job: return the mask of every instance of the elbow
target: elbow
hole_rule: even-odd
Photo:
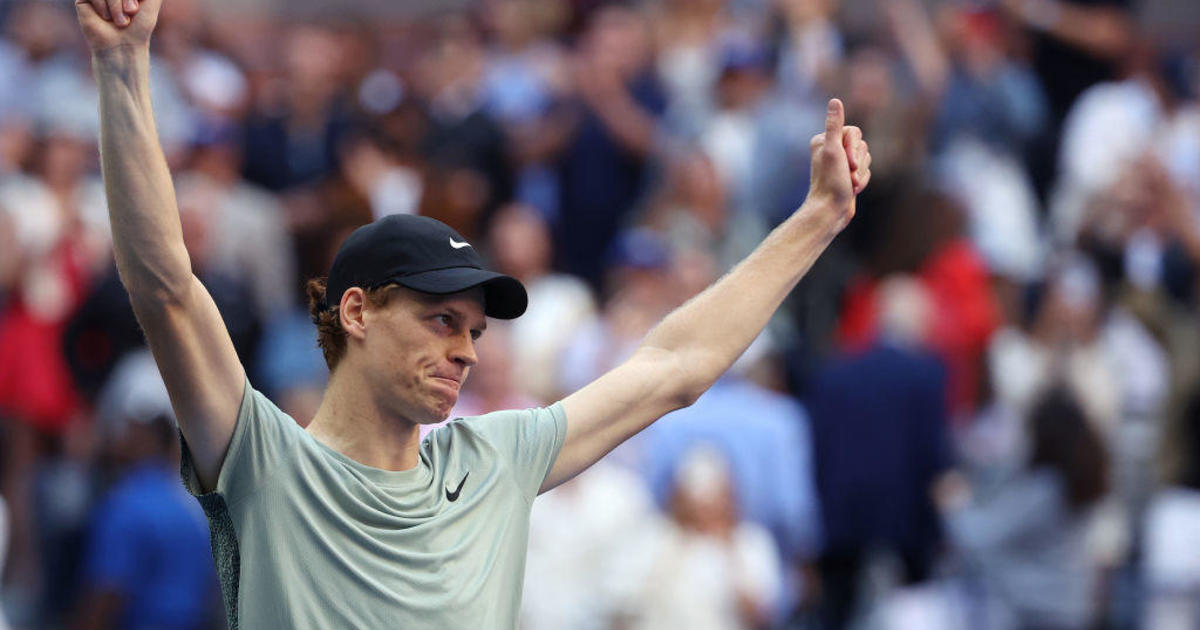
[[[186,302],[192,294],[197,279],[192,271],[190,258],[181,243],[176,246],[166,245],[143,254],[132,254],[129,246],[117,247],[115,252],[118,274],[134,305],[167,305]]]
[[[639,378],[635,379],[642,387],[637,397],[653,401],[656,407],[661,411],[660,415],[693,405],[715,381],[718,374],[710,379],[707,375],[713,370],[704,369],[705,361],[691,353],[686,353],[650,346],[643,346],[630,361],[638,365],[637,372]]]
[[[673,410],[681,409],[689,407],[696,403],[699,399],[714,383],[715,379],[704,376],[704,372],[688,361],[680,359],[676,361],[675,375],[672,380],[674,384],[669,394],[669,403]]]
[[[681,387],[679,391],[675,392],[672,398],[672,406],[675,410],[689,407],[696,403],[703,394],[708,389],[708,385],[704,386],[693,385]]]

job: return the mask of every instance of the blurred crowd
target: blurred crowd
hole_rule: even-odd
[[[412,17],[227,15],[195,0],[166,0],[154,39],[152,79],[159,136],[172,169],[192,267],[213,295],[252,381],[303,426],[314,414],[327,376],[303,292],[305,279],[324,275],[341,240],[355,227],[392,212],[431,215],[455,227],[500,270],[525,282],[531,307],[519,321],[491,325],[454,416],[552,403],[621,361],[660,318],[726,272],[806,197],[810,137],[822,130],[826,98],[838,95],[872,147],[874,181],[857,202],[857,214],[730,373],[693,406],[668,416],[533,506],[521,626],[538,629],[974,628],[978,629],[1197,628],[1200,608],[1200,37],[1176,39],[1145,27],[1133,0],[483,0]],[[178,444],[170,406],[115,269],[97,149],[97,103],[86,51],[68,2],[0,1],[0,628],[214,629],[224,624],[203,514],[178,481]]]

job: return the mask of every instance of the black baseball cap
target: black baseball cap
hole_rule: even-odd
[[[332,264],[327,282],[325,308],[337,307],[345,291],[351,287],[376,288],[393,282],[416,291],[437,295],[451,294],[479,286],[484,290],[486,316],[502,319],[514,319],[525,312],[528,300],[524,286],[516,278],[484,269],[481,257],[470,243],[449,226],[431,217],[395,214],[387,216],[356,229],[341,246]]]

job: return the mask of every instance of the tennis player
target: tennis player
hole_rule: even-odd
[[[856,196],[870,180],[870,154],[858,128],[845,126],[842,102],[830,100],[825,132],[812,139],[811,190],[805,203],[729,274],[661,321],[630,359],[579,391],[546,408],[501,412],[453,421],[419,441],[419,425],[445,420],[476,358],[475,343],[490,318],[515,318],[525,310],[527,295],[518,280],[485,270],[473,246],[447,226],[424,217],[392,216],[358,229],[339,249],[326,284],[310,283],[312,310],[331,375],[320,409],[305,430],[250,386],[212,299],[190,269],[171,179],[157,139],[148,83],[149,42],[163,0],[75,0],[78,17],[90,48],[100,99],[100,148],[118,269],[172,399],[184,443],[183,479],[207,511],[230,629],[516,628],[518,618],[531,504],[537,494],[563,483],[663,415],[694,402],[758,335],[782,300],[854,214]]]

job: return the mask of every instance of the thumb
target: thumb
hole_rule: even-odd
[[[839,139],[842,137],[842,130],[845,120],[844,105],[839,99],[835,98],[829,101],[826,120],[826,138]]]

